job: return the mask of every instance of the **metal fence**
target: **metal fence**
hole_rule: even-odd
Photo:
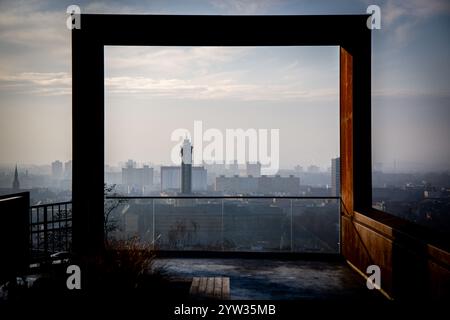
[[[161,250],[190,251],[228,251],[298,252],[339,253],[340,231],[340,197],[253,196],[194,196],[108,196],[105,200],[105,207],[114,208],[108,220],[113,222],[114,231],[107,235],[109,239],[124,240],[135,236],[142,242],[150,244]]]
[[[154,244],[161,249],[176,250],[235,251],[278,251],[339,253],[339,223],[340,201],[339,197],[230,196],[157,196],[139,197],[107,196],[105,200],[105,212],[108,204],[120,201],[120,205],[114,207],[112,217],[118,225],[118,229],[113,234],[114,238],[128,238],[136,235],[143,241]],[[72,243],[72,201],[30,206],[30,246],[32,257],[36,258],[62,251],[70,251]]]
[[[30,248],[32,257],[36,257],[50,254],[61,251],[70,251],[72,239],[72,201],[63,202],[31,206],[30,209],[29,221],[30,225]]]

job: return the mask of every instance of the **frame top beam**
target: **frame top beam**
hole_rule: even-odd
[[[73,29],[73,34],[81,34],[91,40],[104,45],[157,46],[294,46],[325,46],[338,45],[346,47],[350,45],[354,45],[365,39],[370,38],[370,30],[365,26],[369,15],[300,15],[246,16],[242,15],[236,16],[174,15],[117,15],[81,14],[81,30]]]

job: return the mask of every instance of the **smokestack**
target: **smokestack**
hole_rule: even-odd
[[[181,190],[182,194],[190,194],[192,190],[192,152],[193,148],[189,140],[185,139],[183,142],[181,149]]]

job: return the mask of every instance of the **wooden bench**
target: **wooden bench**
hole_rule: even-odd
[[[201,299],[210,300],[226,300],[230,298],[230,282],[228,277],[194,277],[190,289],[190,294],[191,298],[196,299],[203,300]]]

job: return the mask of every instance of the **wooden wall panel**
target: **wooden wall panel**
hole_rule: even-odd
[[[353,136],[353,60],[352,55],[348,53],[342,46],[340,49],[340,164],[341,190],[342,204],[344,213],[349,214],[353,212]]]

